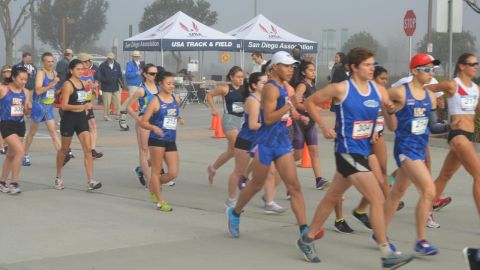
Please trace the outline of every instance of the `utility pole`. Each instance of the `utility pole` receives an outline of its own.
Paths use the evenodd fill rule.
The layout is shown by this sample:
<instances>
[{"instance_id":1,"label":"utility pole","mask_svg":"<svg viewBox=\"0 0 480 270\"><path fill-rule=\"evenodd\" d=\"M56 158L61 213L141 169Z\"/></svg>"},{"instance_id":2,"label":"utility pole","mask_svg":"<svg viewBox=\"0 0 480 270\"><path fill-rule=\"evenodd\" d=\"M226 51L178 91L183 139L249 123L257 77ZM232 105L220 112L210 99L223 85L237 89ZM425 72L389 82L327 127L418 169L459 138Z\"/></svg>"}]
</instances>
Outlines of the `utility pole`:
<instances>
[{"instance_id":1,"label":"utility pole","mask_svg":"<svg viewBox=\"0 0 480 270\"><path fill-rule=\"evenodd\" d=\"M433 52L432 33L432 18L433 0L428 0L428 20L427 39L427 51L428 53L432 53Z\"/></svg>"},{"instance_id":2,"label":"utility pole","mask_svg":"<svg viewBox=\"0 0 480 270\"><path fill-rule=\"evenodd\" d=\"M34 7L34 0L30 0L30 10L31 28L31 52L33 61L35 62L36 56L35 43L34 24L34 16L35 12Z\"/></svg>"},{"instance_id":3,"label":"utility pole","mask_svg":"<svg viewBox=\"0 0 480 270\"><path fill-rule=\"evenodd\" d=\"M453 67L452 63L453 55L453 0L448 0L448 24L449 44L449 52L448 71L448 78L452 80L453 72Z\"/></svg>"}]
</instances>

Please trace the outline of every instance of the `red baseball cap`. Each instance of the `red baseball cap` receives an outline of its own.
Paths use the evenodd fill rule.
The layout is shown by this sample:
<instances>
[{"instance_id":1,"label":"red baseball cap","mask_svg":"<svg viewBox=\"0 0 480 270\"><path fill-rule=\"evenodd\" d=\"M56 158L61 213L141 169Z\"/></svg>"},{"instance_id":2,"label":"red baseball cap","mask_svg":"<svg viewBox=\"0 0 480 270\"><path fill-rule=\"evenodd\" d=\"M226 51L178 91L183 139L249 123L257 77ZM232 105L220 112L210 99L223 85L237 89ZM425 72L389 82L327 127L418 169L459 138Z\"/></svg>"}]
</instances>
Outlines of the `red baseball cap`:
<instances>
[{"instance_id":1,"label":"red baseball cap","mask_svg":"<svg viewBox=\"0 0 480 270\"><path fill-rule=\"evenodd\" d=\"M441 61L434 58L434 57L428 54L415 54L417 55L413 56L410 62L410 69L413 69L417 67L427 65L431 63L435 66L436 66L440 65Z\"/></svg>"}]
</instances>

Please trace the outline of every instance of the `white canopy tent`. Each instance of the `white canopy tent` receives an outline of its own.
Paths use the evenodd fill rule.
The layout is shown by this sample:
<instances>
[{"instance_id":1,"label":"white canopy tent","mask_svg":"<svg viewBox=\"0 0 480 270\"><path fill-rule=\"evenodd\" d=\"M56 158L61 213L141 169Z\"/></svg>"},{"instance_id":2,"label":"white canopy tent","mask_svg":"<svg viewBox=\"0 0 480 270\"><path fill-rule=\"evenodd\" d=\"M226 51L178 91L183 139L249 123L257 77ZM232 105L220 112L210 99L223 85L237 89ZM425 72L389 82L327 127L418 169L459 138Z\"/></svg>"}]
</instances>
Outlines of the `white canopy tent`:
<instances>
[{"instance_id":1,"label":"white canopy tent","mask_svg":"<svg viewBox=\"0 0 480 270\"><path fill-rule=\"evenodd\" d=\"M261 14L241 26L229 32L230 35L240 40L242 44L242 67L244 64L244 53L257 51L267 53L273 53L279 51L291 51L295 46L299 45L305 53L317 54L318 50L318 43L297 36L289 32L272 22Z\"/></svg>"},{"instance_id":2,"label":"white canopy tent","mask_svg":"<svg viewBox=\"0 0 480 270\"><path fill-rule=\"evenodd\" d=\"M230 35L221 32L207 26L190 17L183 12L179 11L174 15L160 24L146 31L124 40L123 45L123 51L130 51L136 50L143 51L161 51L161 63L164 64L163 51L240 51L241 47L240 41L236 38Z\"/></svg>"}]
</instances>

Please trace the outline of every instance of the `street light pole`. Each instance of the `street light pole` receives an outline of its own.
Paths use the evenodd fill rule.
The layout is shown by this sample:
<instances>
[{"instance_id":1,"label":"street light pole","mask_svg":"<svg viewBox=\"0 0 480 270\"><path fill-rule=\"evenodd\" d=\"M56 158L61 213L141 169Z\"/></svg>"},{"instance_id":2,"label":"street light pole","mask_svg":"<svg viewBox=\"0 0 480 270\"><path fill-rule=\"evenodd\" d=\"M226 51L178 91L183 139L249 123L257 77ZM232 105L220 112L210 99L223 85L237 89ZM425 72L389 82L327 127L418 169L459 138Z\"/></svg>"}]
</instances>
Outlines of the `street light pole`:
<instances>
[{"instance_id":1,"label":"street light pole","mask_svg":"<svg viewBox=\"0 0 480 270\"><path fill-rule=\"evenodd\" d=\"M432 35L432 18L433 0L428 0L428 21L427 40L427 51L428 53L432 53L433 52Z\"/></svg>"}]
</instances>

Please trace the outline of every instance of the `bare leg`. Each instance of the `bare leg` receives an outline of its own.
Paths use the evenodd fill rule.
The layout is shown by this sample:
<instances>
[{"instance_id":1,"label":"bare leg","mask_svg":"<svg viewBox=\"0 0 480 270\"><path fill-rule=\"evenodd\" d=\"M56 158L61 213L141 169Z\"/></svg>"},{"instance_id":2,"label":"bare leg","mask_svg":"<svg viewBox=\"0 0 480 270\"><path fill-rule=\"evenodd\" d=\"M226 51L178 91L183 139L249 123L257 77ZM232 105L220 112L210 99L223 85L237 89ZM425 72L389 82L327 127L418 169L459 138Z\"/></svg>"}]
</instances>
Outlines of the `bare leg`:
<instances>
[{"instance_id":1,"label":"bare leg","mask_svg":"<svg viewBox=\"0 0 480 270\"><path fill-rule=\"evenodd\" d=\"M2 181L6 181L10 172L11 172L12 176L12 182L17 182L20 171L22 165L22 161L24 154L23 138L22 138L15 134L12 134L5 139L6 143L10 146L5 159L3 166L2 175Z\"/></svg>"},{"instance_id":2,"label":"bare leg","mask_svg":"<svg viewBox=\"0 0 480 270\"><path fill-rule=\"evenodd\" d=\"M93 159L91 149L92 151L91 144L91 140L90 142L91 137L90 132L86 131L84 131L78 135L84 154L84 164L87 176L87 179L89 183L94 180L93 171Z\"/></svg>"},{"instance_id":3,"label":"bare leg","mask_svg":"<svg viewBox=\"0 0 480 270\"><path fill-rule=\"evenodd\" d=\"M62 136L61 139L61 147L59 151L57 151L56 162L56 176L59 178L61 178L64 159L65 156L69 151L72 140L73 137L66 137Z\"/></svg>"},{"instance_id":4,"label":"bare leg","mask_svg":"<svg viewBox=\"0 0 480 270\"><path fill-rule=\"evenodd\" d=\"M33 139L38 130L39 123L31 121L30 128L28 133L25 139L25 153L28 154L29 152L30 147L33 141Z\"/></svg>"}]
</instances>

